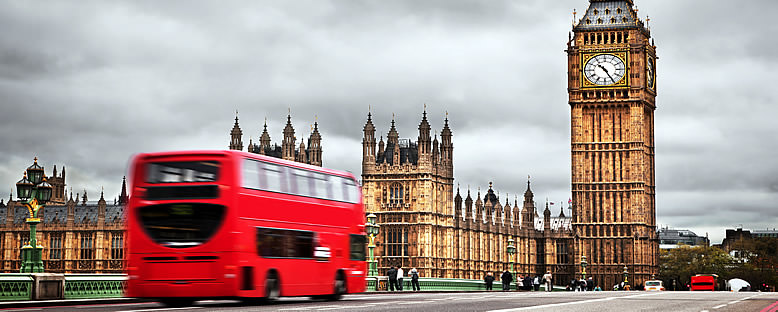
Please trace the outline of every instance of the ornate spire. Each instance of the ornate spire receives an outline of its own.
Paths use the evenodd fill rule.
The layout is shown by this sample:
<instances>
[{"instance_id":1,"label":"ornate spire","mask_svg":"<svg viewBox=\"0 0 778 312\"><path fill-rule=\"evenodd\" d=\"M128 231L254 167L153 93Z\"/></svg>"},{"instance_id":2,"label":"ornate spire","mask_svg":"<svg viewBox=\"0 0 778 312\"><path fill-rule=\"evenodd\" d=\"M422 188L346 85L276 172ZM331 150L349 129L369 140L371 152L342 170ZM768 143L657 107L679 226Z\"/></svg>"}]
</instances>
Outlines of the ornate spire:
<instances>
[{"instance_id":1,"label":"ornate spire","mask_svg":"<svg viewBox=\"0 0 778 312\"><path fill-rule=\"evenodd\" d=\"M291 121L291 117L290 113L287 117L287 122L283 132L284 138L282 142L282 158L288 160L294 160L295 158L294 152L295 148L295 141L296 141L294 128L292 126Z\"/></svg>"},{"instance_id":2,"label":"ornate spire","mask_svg":"<svg viewBox=\"0 0 778 312\"><path fill-rule=\"evenodd\" d=\"M230 134L231 135L231 139L229 147L230 150L242 150L243 146L242 141L242 130L240 129L238 117L238 112L236 109L236 113L235 122Z\"/></svg>"},{"instance_id":3,"label":"ornate spire","mask_svg":"<svg viewBox=\"0 0 778 312\"><path fill-rule=\"evenodd\" d=\"M129 199L126 189L126 176L123 177L121 193L119 199L119 204L127 204Z\"/></svg>"},{"instance_id":4,"label":"ornate spire","mask_svg":"<svg viewBox=\"0 0 778 312\"><path fill-rule=\"evenodd\" d=\"M393 114L390 131L389 130L387 143L390 144L398 144L399 140L399 135L395 127L395 118L394 114Z\"/></svg>"}]
</instances>

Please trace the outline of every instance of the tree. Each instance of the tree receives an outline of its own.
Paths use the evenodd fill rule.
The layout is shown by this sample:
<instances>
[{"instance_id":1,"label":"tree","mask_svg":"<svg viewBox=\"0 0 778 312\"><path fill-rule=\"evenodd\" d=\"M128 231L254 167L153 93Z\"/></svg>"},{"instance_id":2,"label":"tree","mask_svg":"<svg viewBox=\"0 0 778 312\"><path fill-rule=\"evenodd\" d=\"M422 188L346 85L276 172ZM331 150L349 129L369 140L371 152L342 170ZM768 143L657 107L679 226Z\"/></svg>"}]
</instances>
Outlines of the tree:
<instances>
[{"instance_id":1,"label":"tree","mask_svg":"<svg viewBox=\"0 0 778 312\"><path fill-rule=\"evenodd\" d=\"M744 259L744 262L738 273L742 276L741 278L752 284L752 288L756 289L767 290L764 285L772 285L774 288L778 283L778 238L766 237L760 237L745 240L738 246Z\"/></svg>"},{"instance_id":2,"label":"tree","mask_svg":"<svg viewBox=\"0 0 778 312\"><path fill-rule=\"evenodd\" d=\"M663 280L668 289L675 290L687 290L692 276L696 274L717 274L721 278L728 278L733 265L733 260L731 256L719 248L703 246L692 246L682 245L677 248L666 250L661 250L660 254L659 269L659 278Z\"/></svg>"}]
</instances>

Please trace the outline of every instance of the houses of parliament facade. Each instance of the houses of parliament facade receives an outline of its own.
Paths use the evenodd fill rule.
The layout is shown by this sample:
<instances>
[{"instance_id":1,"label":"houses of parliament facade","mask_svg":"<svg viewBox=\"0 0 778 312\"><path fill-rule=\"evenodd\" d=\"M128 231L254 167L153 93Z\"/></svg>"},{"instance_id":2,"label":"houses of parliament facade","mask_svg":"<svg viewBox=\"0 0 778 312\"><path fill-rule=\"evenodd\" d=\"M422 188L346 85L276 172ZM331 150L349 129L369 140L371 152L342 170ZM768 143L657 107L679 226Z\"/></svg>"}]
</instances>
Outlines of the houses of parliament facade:
<instances>
[{"instance_id":1,"label":"houses of parliament facade","mask_svg":"<svg viewBox=\"0 0 778 312\"><path fill-rule=\"evenodd\" d=\"M423 277L482 279L485 273L506 270L512 262L518 275L540 275L551 270L558 286L584 275L582 262L587 261L586 275L594 278L596 284L606 288L623 281L625 269L630 284L639 285L658 274L658 244L655 215L654 117L656 90L656 49L647 26L638 17L632 0L590 0L589 7L581 19L573 21L573 29L567 41L569 104L571 108L572 200L572 216L552 216L547 204L540 218L529 180L522 201L499 198L491 184L482 196L479 190L474 199L469 189L465 196L454 186L452 133L446 117L439 140L430 136L431 127L424 111L419 125L417 140L400 139L393 119L386 139L376 142L376 129L370 113L363 129L362 180L366 213L376 213L381 228L375 252L380 273L392 266L415 267ZM507 250L509 237L515 241L516 253L510 260Z\"/></svg>"},{"instance_id":2,"label":"houses of parliament facade","mask_svg":"<svg viewBox=\"0 0 778 312\"><path fill-rule=\"evenodd\" d=\"M107 201L102 191L98 200L90 201L85 190L73 198L73 192L66 193L66 171L63 166L59 173L55 165L51 173L46 177L48 183L52 185L52 198L39 213L41 222L37 227L37 243L43 246L42 257L45 273L123 273L125 265L125 205L129 198L126 191L126 181L122 180L122 192L117 199ZM27 207L21 202L10 197L7 202L0 200L0 272L9 273L18 273L21 267L21 247L30 241L30 229L25 220L30 217ZM31 167L38 166L37 159Z\"/></svg>"}]
</instances>

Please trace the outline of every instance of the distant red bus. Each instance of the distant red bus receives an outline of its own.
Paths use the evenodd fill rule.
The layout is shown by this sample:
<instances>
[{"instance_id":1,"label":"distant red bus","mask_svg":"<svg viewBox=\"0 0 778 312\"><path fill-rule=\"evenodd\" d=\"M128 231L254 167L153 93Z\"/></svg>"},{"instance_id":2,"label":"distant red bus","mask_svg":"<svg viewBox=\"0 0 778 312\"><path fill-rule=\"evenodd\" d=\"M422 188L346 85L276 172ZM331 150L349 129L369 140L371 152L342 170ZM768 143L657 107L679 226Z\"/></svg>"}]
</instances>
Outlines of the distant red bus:
<instances>
[{"instance_id":1,"label":"distant red bus","mask_svg":"<svg viewBox=\"0 0 778 312\"><path fill-rule=\"evenodd\" d=\"M130 176L131 195L127 212L128 252L128 297L155 298L168 305L186 305L203 298L261 298L272 300L280 296L319 296L338 300L343 293L364 292L366 283L364 211L360 187L352 174L240 151L191 151L142 154L133 157Z\"/></svg>"},{"instance_id":2,"label":"distant red bus","mask_svg":"<svg viewBox=\"0 0 778 312\"><path fill-rule=\"evenodd\" d=\"M717 275L713 274L698 274L691 277L691 284L690 291L715 291L715 288Z\"/></svg>"}]
</instances>

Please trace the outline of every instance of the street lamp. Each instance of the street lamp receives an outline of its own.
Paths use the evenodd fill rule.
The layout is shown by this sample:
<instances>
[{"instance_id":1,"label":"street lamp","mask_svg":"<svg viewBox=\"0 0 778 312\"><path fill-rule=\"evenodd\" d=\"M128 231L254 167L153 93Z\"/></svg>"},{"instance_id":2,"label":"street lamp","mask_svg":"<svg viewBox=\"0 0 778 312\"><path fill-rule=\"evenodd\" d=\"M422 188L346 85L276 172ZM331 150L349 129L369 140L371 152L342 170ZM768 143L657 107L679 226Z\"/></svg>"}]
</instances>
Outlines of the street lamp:
<instances>
[{"instance_id":1,"label":"street lamp","mask_svg":"<svg viewBox=\"0 0 778 312\"><path fill-rule=\"evenodd\" d=\"M18 198L23 201L23 205L27 208L30 216L26 221L30 227L30 238L28 243L22 247L22 265L20 271L22 273L41 273L44 271L42 259L42 246L37 244L36 235L36 230L37 224L41 222L38 216L39 212L50 199L52 194L52 186L46 182L46 178L44 174L44 168L37 164L37 156L34 160L34 164L27 168L22 179L16 183Z\"/></svg>"},{"instance_id":2,"label":"street lamp","mask_svg":"<svg viewBox=\"0 0 778 312\"><path fill-rule=\"evenodd\" d=\"M509 273L510 271L512 275L513 273L513 255L514 255L516 251L516 247L514 245L515 240L511 237L508 239L507 252L509 256L508 258L509 264Z\"/></svg>"},{"instance_id":3,"label":"street lamp","mask_svg":"<svg viewBox=\"0 0 778 312\"><path fill-rule=\"evenodd\" d=\"M625 265L623 269L624 282L625 286L625 288L627 284L628 286L628 268L625 263Z\"/></svg>"},{"instance_id":4,"label":"street lamp","mask_svg":"<svg viewBox=\"0 0 778 312\"><path fill-rule=\"evenodd\" d=\"M370 213L367 217L367 224L366 222L367 233L369 237L369 242L368 246L369 250L369 269L368 276L378 276L377 267L377 263L374 256L375 241L375 237L379 234L380 225L375 223L377 218L376 214Z\"/></svg>"},{"instance_id":5,"label":"street lamp","mask_svg":"<svg viewBox=\"0 0 778 312\"><path fill-rule=\"evenodd\" d=\"M586 260L586 256L581 256L581 265L580 263L582 270L582 279L586 279L586 270L587 264L588 264Z\"/></svg>"}]
</instances>

